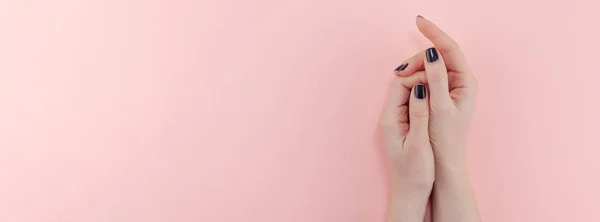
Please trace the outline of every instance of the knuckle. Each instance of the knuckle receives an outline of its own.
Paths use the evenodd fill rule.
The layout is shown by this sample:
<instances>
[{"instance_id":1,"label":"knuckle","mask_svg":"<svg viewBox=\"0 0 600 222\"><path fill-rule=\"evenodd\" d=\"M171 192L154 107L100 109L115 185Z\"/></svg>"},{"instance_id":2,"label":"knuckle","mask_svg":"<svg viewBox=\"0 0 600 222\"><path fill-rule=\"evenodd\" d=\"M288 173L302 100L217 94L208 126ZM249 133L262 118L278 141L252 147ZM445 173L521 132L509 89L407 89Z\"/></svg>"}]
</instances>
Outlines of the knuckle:
<instances>
[{"instance_id":1,"label":"knuckle","mask_svg":"<svg viewBox=\"0 0 600 222\"><path fill-rule=\"evenodd\" d=\"M409 112L411 117L414 118L428 118L429 116L429 111L427 110L414 110Z\"/></svg>"}]
</instances>

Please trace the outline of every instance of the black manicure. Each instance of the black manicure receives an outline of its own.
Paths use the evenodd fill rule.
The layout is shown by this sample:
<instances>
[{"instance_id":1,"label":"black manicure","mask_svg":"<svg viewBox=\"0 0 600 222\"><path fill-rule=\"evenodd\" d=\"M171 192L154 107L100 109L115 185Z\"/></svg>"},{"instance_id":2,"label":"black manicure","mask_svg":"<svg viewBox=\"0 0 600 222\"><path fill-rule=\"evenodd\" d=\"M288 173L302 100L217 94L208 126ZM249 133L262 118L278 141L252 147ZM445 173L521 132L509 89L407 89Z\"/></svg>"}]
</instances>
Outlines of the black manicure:
<instances>
[{"instance_id":1,"label":"black manicure","mask_svg":"<svg viewBox=\"0 0 600 222\"><path fill-rule=\"evenodd\" d=\"M424 99L426 97L426 93L425 86L421 84L415 86L415 97L418 99Z\"/></svg>"},{"instance_id":2,"label":"black manicure","mask_svg":"<svg viewBox=\"0 0 600 222\"><path fill-rule=\"evenodd\" d=\"M406 64L403 64L399 66L394 70L396 71L402 71L406 69L408 65L408 63L404 63Z\"/></svg>"},{"instance_id":3,"label":"black manicure","mask_svg":"<svg viewBox=\"0 0 600 222\"><path fill-rule=\"evenodd\" d=\"M439 57L438 56L437 50L433 47L426 50L426 56L429 63L432 63L437 61Z\"/></svg>"}]
</instances>

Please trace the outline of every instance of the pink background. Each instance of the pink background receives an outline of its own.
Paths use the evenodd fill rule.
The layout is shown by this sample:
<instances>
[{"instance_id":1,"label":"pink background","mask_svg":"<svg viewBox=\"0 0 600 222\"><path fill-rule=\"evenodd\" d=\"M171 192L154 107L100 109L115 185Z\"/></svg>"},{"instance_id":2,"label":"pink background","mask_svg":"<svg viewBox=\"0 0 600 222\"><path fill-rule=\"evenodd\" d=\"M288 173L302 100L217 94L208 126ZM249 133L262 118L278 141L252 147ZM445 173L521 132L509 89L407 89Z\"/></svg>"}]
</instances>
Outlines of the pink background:
<instances>
[{"instance_id":1,"label":"pink background","mask_svg":"<svg viewBox=\"0 0 600 222\"><path fill-rule=\"evenodd\" d=\"M249 1L119 0L0 0L0 221L15 222L185 221L316 222L373 222L385 219L387 189L383 155L376 141L378 117L393 69L409 56L429 46L414 27L414 18L418 13L439 24L461 44L480 83L479 103L471 130L469 166L484 222L600 221L600 142L596 127L600 124L600 94L598 5L591 0L551 1L486 1L296 0L290 1L268 0Z\"/></svg>"}]
</instances>

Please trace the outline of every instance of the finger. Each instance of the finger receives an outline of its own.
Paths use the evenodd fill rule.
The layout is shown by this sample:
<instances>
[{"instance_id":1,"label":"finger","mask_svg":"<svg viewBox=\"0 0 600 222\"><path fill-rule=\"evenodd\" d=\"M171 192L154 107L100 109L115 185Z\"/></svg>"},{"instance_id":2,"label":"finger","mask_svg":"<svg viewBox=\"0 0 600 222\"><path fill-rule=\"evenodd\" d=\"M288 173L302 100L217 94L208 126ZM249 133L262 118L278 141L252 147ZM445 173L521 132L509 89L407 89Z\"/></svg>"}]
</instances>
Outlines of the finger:
<instances>
[{"instance_id":1,"label":"finger","mask_svg":"<svg viewBox=\"0 0 600 222\"><path fill-rule=\"evenodd\" d=\"M422 84L414 85L410 98L408 111L409 115L409 131L406 139L406 143L419 143L419 145L422 143L429 142L428 126L429 120L429 100L427 96L427 91L426 86Z\"/></svg>"},{"instance_id":2,"label":"finger","mask_svg":"<svg viewBox=\"0 0 600 222\"><path fill-rule=\"evenodd\" d=\"M389 91L388 99L381 117L380 122L385 138L388 143L395 143L393 145L401 145L403 142L408 132L408 108L407 104L410 94L410 90L403 86L401 78L395 77L391 84Z\"/></svg>"},{"instance_id":3,"label":"finger","mask_svg":"<svg viewBox=\"0 0 600 222\"><path fill-rule=\"evenodd\" d=\"M432 22L426 19L419 15L416 20L416 24L419 30L425 37L429 39L438 50L445 59L448 69L454 71L464 73L469 73L469 68L466 60L464 56L457 43L450 37Z\"/></svg>"},{"instance_id":4,"label":"finger","mask_svg":"<svg viewBox=\"0 0 600 222\"><path fill-rule=\"evenodd\" d=\"M461 94L460 98L454 98L454 101L458 103L468 103L473 100L477 90L477 83L460 48L456 42L438 27L430 21L419 15L416 20L417 26L421 33L431 41L444 59L449 76L449 87L450 91L458 90L450 95Z\"/></svg>"},{"instance_id":5,"label":"finger","mask_svg":"<svg viewBox=\"0 0 600 222\"><path fill-rule=\"evenodd\" d=\"M433 47L426 50L426 57L424 63L426 76L431 94L431 103L433 107L445 107L453 104L450 95L449 91L448 78L448 72L447 72L443 57L439 54L435 47Z\"/></svg>"},{"instance_id":6,"label":"finger","mask_svg":"<svg viewBox=\"0 0 600 222\"><path fill-rule=\"evenodd\" d=\"M399 66L395 69L395 74L399 76L409 76L416 72L417 71L423 70L423 59L425 55L425 51L422 51L414 55Z\"/></svg>"},{"instance_id":7,"label":"finger","mask_svg":"<svg viewBox=\"0 0 600 222\"><path fill-rule=\"evenodd\" d=\"M415 73L409 76L403 77L399 77L400 81L401 79L400 83L404 88L404 89L410 93L410 92L415 85L422 84L428 84L425 71L416 71ZM420 62L423 63L423 61Z\"/></svg>"}]
</instances>

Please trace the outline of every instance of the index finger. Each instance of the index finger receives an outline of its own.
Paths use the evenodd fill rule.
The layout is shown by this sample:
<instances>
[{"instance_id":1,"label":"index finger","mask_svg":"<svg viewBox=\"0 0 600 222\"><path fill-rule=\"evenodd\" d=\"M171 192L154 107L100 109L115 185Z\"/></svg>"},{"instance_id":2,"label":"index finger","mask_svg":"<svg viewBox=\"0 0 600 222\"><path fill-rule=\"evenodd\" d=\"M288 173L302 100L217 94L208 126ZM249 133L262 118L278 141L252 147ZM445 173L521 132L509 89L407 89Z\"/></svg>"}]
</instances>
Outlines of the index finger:
<instances>
[{"instance_id":1,"label":"index finger","mask_svg":"<svg viewBox=\"0 0 600 222\"><path fill-rule=\"evenodd\" d=\"M462 73L468 73L469 68L465 58L457 43L443 31L433 23L426 19L421 16L417 16L416 24L420 32L433 43L436 49L441 53L444 60L448 69L454 71Z\"/></svg>"}]
</instances>

